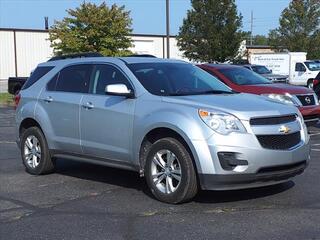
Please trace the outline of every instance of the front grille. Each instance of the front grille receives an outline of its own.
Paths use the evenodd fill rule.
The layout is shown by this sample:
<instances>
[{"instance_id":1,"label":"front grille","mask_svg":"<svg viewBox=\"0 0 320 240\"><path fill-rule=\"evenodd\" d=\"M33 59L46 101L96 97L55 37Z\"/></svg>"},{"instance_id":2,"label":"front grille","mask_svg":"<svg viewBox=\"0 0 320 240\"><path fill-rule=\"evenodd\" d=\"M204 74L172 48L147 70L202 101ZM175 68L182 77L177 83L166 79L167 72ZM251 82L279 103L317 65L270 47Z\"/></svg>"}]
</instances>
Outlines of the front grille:
<instances>
[{"instance_id":1,"label":"front grille","mask_svg":"<svg viewBox=\"0 0 320 240\"><path fill-rule=\"evenodd\" d=\"M315 99L313 95L311 94L307 95L297 95L297 97L300 101L303 106L308 106L315 105Z\"/></svg>"},{"instance_id":2,"label":"front grille","mask_svg":"<svg viewBox=\"0 0 320 240\"><path fill-rule=\"evenodd\" d=\"M271 117L265 118L254 118L250 119L250 124L253 125L274 125L283 124L295 121L296 119L296 115L288 115L284 116Z\"/></svg>"},{"instance_id":3,"label":"front grille","mask_svg":"<svg viewBox=\"0 0 320 240\"><path fill-rule=\"evenodd\" d=\"M319 119L320 117L320 115L306 115L305 117L304 115L304 120L308 120Z\"/></svg>"},{"instance_id":4,"label":"front grille","mask_svg":"<svg viewBox=\"0 0 320 240\"><path fill-rule=\"evenodd\" d=\"M291 148L299 144L301 140L301 136L299 131L295 133L283 135L257 135L257 138L263 148L277 150L286 150Z\"/></svg>"},{"instance_id":5,"label":"front grille","mask_svg":"<svg viewBox=\"0 0 320 240\"><path fill-rule=\"evenodd\" d=\"M287 78L277 78L272 81L276 82L286 82L287 80Z\"/></svg>"}]
</instances>

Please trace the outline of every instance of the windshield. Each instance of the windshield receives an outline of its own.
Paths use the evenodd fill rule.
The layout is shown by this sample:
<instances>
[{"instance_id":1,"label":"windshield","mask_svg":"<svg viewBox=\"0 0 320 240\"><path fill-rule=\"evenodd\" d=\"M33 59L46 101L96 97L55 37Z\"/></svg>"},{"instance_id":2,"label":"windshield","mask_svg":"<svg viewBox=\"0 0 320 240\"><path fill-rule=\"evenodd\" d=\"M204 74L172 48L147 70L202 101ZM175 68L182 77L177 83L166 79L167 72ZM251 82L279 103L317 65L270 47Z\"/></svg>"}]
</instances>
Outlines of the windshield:
<instances>
[{"instance_id":1,"label":"windshield","mask_svg":"<svg viewBox=\"0 0 320 240\"><path fill-rule=\"evenodd\" d=\"M320 71L320 63L316 62L305 62L305 64L310 71Z\"/></svg>"},{"instance_id":2,"label":"windshield","mask_svg":"<svg viewBox=\"0 0 320 240\"><path fill-rule=\"evenodd\" d=\"M270 74L272 73L269 69L264 66L252 66L252 70L257 73L260 74Z\"/></svg>"},{"instance_id":3,"label":"windshield","mask_svg":"<svg viewBox=\"0 0 320 240\"><path fill-rule=\"evenodd\" d=\"M207 72L191 64L183 63L137 63L127 65L146 90L155 95L166 96L211 94L228 93L234 93L229 88Z\"/></svg>"},{"instance_id":4,"label":"windshield","mask_svg":"<svg viewBox=\"0 0 320 240\"><path fill-rule=\"evenodd\" d=\"M271 81L256 73L245 68L239 67L233 67L235 68L230 68L220 69L219 71L229 79L229 80L238 85L247 85L266 84L271 84Z\"/></svg>"}]
</instances>

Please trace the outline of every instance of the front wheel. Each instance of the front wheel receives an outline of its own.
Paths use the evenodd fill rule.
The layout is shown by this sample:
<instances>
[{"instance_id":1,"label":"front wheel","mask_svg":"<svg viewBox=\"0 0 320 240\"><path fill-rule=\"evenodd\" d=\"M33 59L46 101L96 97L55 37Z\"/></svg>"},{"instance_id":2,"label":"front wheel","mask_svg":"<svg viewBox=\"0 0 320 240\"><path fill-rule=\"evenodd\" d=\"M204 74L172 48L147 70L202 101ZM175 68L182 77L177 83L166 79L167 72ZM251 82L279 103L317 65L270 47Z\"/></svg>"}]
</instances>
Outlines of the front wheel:
<instances>
[{"instance_id":1,"label":"front wheel","mask_svg":"<svg viewBox=\"0 0 320 240\"><path fill-rule=\"evenodd\" d=\"M145 170L145 174L148 185L152 193L158 200L169 203L179 203L187 201L193 198L197 192L197 179L195 170L191 156L183 144L174 138L164 138L155 142L152 146L147 156Z\"/></svg>"},{"instance_id":2,"label":"front wheel","mask_svg":"<svg viewBox=\"0 0 320 240\"><path fill-rule=\"evenodd\" d=\"M313 89L313 80L311 79L309 79L307 83L307 87L311 89Z\"/></svg>"}]
</instances>

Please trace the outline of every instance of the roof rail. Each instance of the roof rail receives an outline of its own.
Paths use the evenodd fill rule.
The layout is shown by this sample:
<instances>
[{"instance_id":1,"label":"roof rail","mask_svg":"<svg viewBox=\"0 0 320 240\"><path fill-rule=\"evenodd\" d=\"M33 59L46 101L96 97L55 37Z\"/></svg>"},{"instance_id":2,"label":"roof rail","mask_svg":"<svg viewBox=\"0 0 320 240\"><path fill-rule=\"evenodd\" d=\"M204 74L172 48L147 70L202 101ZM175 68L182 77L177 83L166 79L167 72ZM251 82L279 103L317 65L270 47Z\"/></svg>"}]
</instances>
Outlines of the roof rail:
<instances>
[{"instance_id":1,"label":"roof rail","mask_svg":"<svg viewBox=\"0 0 320 240\"><path fill-rule=\"evenodd\" d=\"M156 56L149 54L135 54L126 56L127 57L144 57L157 58Z\"/></svg>"},{"instance_id":2,"label":"roof rail","mask_svg":"<svg viewBox=\"0 0 320 240\"><path fill-rule=\"evenodd\" d=\"M95 57L103 57L103 55L99 53L95 52L90 52L86 53L80 53L72 54L57 56L53 57L48 60L49 61L47 62L52 61L67 59L78 58Z\"/></svg>"}]
</instances>

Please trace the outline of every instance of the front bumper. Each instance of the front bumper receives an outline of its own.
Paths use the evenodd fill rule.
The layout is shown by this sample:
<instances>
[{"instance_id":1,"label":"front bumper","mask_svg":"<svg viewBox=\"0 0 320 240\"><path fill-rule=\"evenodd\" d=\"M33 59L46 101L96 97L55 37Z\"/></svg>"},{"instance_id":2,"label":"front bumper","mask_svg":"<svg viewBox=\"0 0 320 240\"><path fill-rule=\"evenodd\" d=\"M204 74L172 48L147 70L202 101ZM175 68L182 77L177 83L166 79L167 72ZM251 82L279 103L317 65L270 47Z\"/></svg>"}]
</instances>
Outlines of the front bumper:
<instances>
[{"instance_id":1,"label":"front bumper","mask_svg":"<svg viewBox=\"0 0 320 240\"><path fill-rule=\"evenodd\" d=\"M317 124L319 122L320 118L320 105L316 105L314 106L307 106L299 107L299 111L300 111L304 118L305 124L308 126L313 126Z\"/></svg>"},{"instance_id":2,"label":"front bumper","mask_svg":"<svg viewBox=\"0 0 320 240\"><path fill-rule=\"evenodd\" d=\"M266 172L262 171L257 173L249 174L231 174L227 175L219 174L215 175L209 174L199 174L199 178L202 189L211 190L224 190L241 189L272 185L280 183L286 181L291 178L295 176L303 173L308 164L307 160L294 164L279 166L280 167L268 168L271 170Z\"/></svg>"},{"instance_id":3,"label":"front bumper","mask_svg":"<svg viewBox=\"0 0 320 240\"><path fill-rule=\"evenodd\" d=\"M264 126L262 128L258 127L250 127L247 122L246 127L249 133L241 134L232 134L225 136L214 134L211 138L204 141L194 141L192 146L195 146L201 169L198 169L200 184L202 189L211 190L223 190L240 189L271 185L283 182L303 172L307 165L310 158L310 148L309 137L306 133L306 128L300 129L301 139L300 143L289 149L281 150L269 149L262 147L256 135L261 131L269 130L278 130L280 126L278 125L271 126L270 129ZM231 164L235 164L229 168L225 166L222 158L220 158L221 154L231 154L233 158L229 158ZM294 129L295 124L291 125L287 125Z\"/></svg>"}]
</instances>

